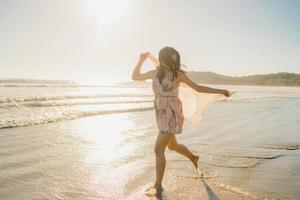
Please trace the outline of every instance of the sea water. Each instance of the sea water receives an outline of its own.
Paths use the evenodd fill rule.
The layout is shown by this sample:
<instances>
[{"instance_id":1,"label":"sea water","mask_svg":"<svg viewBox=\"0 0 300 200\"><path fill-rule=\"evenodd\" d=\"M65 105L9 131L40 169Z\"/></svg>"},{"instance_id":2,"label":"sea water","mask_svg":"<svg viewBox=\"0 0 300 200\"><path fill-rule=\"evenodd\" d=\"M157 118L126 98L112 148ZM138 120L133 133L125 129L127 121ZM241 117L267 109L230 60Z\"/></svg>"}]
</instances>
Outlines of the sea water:
<instances>
[{"instance_id":1,"label":"sea water","mask_svg":"<svg viewBox=\"0 0 300 200\"><path fill-rule=\"evenodd\" d=\"M0 199L147 199L143 194L146 185L154 181L155 175L155 159L153 149L157 133L153 104L153 97L151 85L147 83L106 85L84 85L53 83L49 84L30 82L25 84L13 83L0 84ZM216 102L207 109L201 122L197 124L184 123L183 133L177 136L178 142L185 144L194 153L200 155L200 165L206 174L214 174L213 178L207 179L205 183L222 199L232 199L231 193L237 199L297 199L300 195L300 159L299 155L300 127L300 88L294 87L232 86L226 85L209 85L213 87L236 91L235 95L224 101ZM196 178L191 163L185 158L174 152L166 150L167 164L164 183L169 191L177 191L169 195L169 199L197 199L198 194L206 192L200 180Z\"/></svg>"}]
</instances>

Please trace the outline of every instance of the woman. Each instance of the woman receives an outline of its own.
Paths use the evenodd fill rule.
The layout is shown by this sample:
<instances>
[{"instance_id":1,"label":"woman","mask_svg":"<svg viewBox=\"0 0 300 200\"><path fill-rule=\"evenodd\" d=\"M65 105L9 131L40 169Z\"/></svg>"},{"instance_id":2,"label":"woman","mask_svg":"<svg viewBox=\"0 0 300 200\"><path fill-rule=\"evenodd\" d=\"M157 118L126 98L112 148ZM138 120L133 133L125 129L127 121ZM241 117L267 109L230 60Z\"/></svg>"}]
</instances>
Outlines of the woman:
<instances>
[{"instance_id":1,"label":"woman","mask_svg":"<svg viewBox=\"0 0 300 200\"><path fill-rule=\"evenodd\" d=\"M159 52L159 64L155 70L151 70L145 73L140 73L141 67L146 59L152 55L148 52L142 53L138 62L132 74L132 80L142 80L153 79L152 88L155 96L154 103L157 126L158 126L158 134L154 150L156 158L156 179L154 185L150 189L155 189L155 194L159 193L163 190L162 183L166 162L165 155L165 148L172 150L188 158L193 164L196 169L198 168L199 155L195 155L185 146L177 142L175 135L182 133L182 127L184 119L182 108L182 103L178 96L178 89L180 82L183 82L198 92L207 93L215 93L222 94L228 98L231 94L229 91L225 90L212 88L198 85L190 79L188 77L180 68L180 54L173 47L164 47Z\"/></svg>"}]
</instances>

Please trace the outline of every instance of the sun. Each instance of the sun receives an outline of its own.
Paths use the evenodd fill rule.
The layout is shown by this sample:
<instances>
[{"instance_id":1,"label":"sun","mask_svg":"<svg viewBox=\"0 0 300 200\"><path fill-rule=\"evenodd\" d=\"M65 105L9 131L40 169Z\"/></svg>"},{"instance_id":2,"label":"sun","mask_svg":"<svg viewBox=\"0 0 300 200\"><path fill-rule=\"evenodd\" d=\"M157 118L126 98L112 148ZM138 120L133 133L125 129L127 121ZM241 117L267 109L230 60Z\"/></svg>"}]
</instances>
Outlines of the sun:
<instances>
[{"instance_id":1,"label":"sun","mask_svg":"<svg viewBox=\"0 0 300 200\"><path fill-rule=\"evenodd\" d=\"M86 15L87 15L97 20L99 25L105 25L113 22L114 20L119 19L124 15L124 13L127 9L128 5L128 1L124 0L87 0L82 2L84 2L84 3L83 7Z\"/></svg>"}]
</instances>

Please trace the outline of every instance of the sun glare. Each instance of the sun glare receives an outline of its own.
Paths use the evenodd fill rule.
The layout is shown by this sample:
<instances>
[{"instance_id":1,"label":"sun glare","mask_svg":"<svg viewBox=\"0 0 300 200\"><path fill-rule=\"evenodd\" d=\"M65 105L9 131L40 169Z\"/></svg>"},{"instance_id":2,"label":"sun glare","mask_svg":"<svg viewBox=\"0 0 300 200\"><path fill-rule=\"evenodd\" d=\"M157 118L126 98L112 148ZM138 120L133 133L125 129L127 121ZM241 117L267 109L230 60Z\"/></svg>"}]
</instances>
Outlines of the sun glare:
<instances>
[{"instance_id":1,"label":"sun glare","mask_svg":"<svg viewBox=\"0 0 300 200\"><path fill-rule=\"evenodd\" d=\"M128 145L123 144L125 143L127 131L131 129L133 125L126 115L105 115L99 121L99 118L92 118L88 121L82 120L77 124L75 125L81 138L87 141L94 143L94 148L90 148L89 152L86 156L87 162L94 162L98 160L102 160L104 162L109 162L122 157L127 154L131 151L135 149L134 144ZM116 120L118 124L116 128ZM94 131L98 129L100 131Z\"/></svg>"},{"instance_id":2,"label":"sun glare","mask_svg":"<svg viewBox=\"0 0 300 200\"><path fill-rule=\"evenodd\" d=\"M121 17L126 9L127 5L127 1L123 0L87 0L89 1L84 1L84 5L86 12L85 14L89 16L93 17L97 20L99 25L106 25L107 23L111 23L112 21Z\"/></svg>"}]
</instances>

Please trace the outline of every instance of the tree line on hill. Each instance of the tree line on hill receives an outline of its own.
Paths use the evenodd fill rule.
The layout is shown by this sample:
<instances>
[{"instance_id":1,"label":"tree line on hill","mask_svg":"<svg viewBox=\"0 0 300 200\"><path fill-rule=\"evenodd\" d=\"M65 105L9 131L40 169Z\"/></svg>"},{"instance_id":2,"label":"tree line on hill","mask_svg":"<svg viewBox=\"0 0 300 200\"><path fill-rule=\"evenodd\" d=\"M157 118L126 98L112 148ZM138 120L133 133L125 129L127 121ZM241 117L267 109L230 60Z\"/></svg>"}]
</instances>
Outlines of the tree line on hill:
<instances>
[{"instance_id":1,"label":"tree line on hill","mask_svg":"<svg viewBox=\"0 0 300 200\"><path fill-rule=\"evenodd\" d=\"M215 84L241 85L253 85L276 86L300 86L300 74L291 73L285 72L274 73L268 74L262 74L243 76L230 76L222 75L212 72L204 72L192 71L187 73L187 74L190 78L198 83Z\"/></svg>"}]
</instances>

